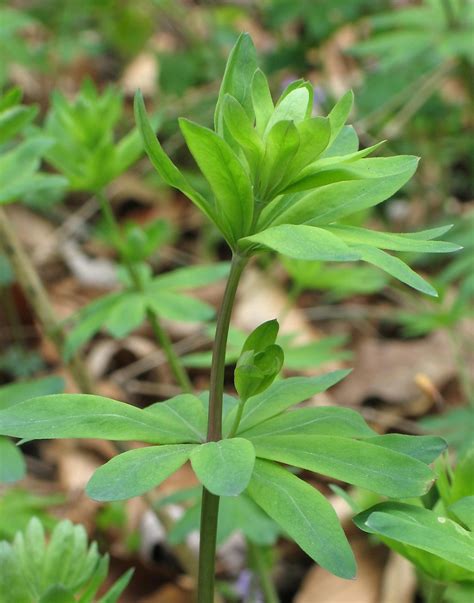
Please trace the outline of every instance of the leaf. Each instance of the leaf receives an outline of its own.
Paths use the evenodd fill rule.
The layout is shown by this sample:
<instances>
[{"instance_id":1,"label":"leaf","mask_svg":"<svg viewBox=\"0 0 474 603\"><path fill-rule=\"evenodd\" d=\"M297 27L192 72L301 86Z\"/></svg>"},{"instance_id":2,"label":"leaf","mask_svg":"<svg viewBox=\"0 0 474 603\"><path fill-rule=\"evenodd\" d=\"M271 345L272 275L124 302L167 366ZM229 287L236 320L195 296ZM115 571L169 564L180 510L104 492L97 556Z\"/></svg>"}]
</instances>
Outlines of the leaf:
<instances>
[{"instance_id":1,"label":"leaf","mask_svg":"<svg viewBox=\"0 0 474 603\"><path fill-rule=\"evenodd\" d=\"M354 95L352 91L347 91L339 100L328 115L331 128L331 134L329 143L329 147L341 131L351 111L354 99Z\"/></svg>"},{"instance_id":2,"label":"leaf","mask_svg":"<svg viewBox=\"0 0 474 603\"><path fill-rule=\"evenodd\" d=\"M242 438L232 438L214 442L208 442L197 447L191 452L191 464L196 475L205 488L217 496L238 496L247 486L251 477L255 461L255 451L251 442Z\"/></svg>"},{"instance_id":3,"label":"leaf","mask_svg":"<svg viewBox=\"0 0 474 603\"><path fill-rule=\"evenodd\" d=\"M234 384L241 400L244 401L262 392L268 388L280 372L282 368L284 360L284 354L282 348L277 345L269 345L264 351L255 353L252 351L244 352L240 357L234 372Z\"/></svg>"},{"instance_id":4,"label":"leaf","mask_svg":"<svg viewBox=\"0 0 474 603\"><path fill-rule=\"evenodd\" d=\"M298 131L295 125L292 121L282 120L274 124L266 137L265 151L258 175L259 179L258 193L255 195L261 200L270 200L277 190L281 182L284 181L292 160L297 152L299 145L299 136Z\"/></svg>"},{"instance_id":5,"label":"leaf","mask_svg":"<svg viewBox=\"0 0 474 603\"><path fill-rule=\"evenodd\" d=\"M208 181L216 198L218 211L224 218L232 233L234 241L247 233L252 223L253 213L253 198L251 182L247 173L227 142L212 131L188 120L181 118L179 122L182 133L190 150L200 169Z\"/></svg>"},{"instance_id":6,"label":"leaf","mask_svg":"<svg viewBox=\"0 0 474 603\"><path fill-rule=\"evenodd\" d=\"M223 110L224 122L232 137L242 149L251 169L252 175L256 173L258 167L263 154L264 149L262 141L256 132L251 121L243 108L234 97L226 93L223 103Z\"/></svg>"},{"instance_id":7,"label":"leaf","mask_svg":"<svg viewBox=\"0 0 474 603\"><path fill-rule=\"evenodd\" d=\"M248 247L255 243L276 251L288 257L305 260L346 261L354 261L360 259L360 255L349 247L340 239L326 230L317 227L302 225L283 224L269 228L253 235L240 239L239 244L242 248Z\"/></svg>"},{"instance_id":8,"label":"leaf","mask_svg":"<svg viewBox=\"0 0 474 603\"><path fill-rule=\"evenodd\" d=\"M282 380L272 384L266 391L248 400L243 412L239 431L242 432L284 411L288 408L305 400L318 393L325 391L349 374L349 370L339 370L314 377L294 377ZM224 420L224 433L228 433L234 422L237 409L233 408Z\"/></svg>"},{"instance_id":9,"label":"leaf","mask_svg":"<svg viewBox=\"0 0 474 603\"><path fill-rule=\"evenodd\" d=\"M305 119L309 100L309 93L306 87L299 87L292 91L281 100L274 110L265 128L264 138L266 138L276 123L280 121L291 121L297 123Z\"/></svg>"},{"instance_id":10,"label":"leaf","mask_svg":"<svg viewBox=\"0 0 474 603\"><path fill-rule=\"evenodd\" d=\"M375 437L376 432L369 428L359 413L351 409L332 406L320 407L303 408L281 414L257 425L243 432L244 437L251 439L254 437L280 435L336 435L346 437ZM243 433L240 428L237 433Z\"/></svg>"},{"instance_id":11,"label":"leaf","mask_svg":"<svg viewBox=\"0 0 474 603\"><path fill-rule=\"evenodd\" d=\"M265 350L269 346L275 344L279 329L279 325L277 319L272 319L261 324L250 333L243 344L241 353L248 351L261 352Z\"/></svg>"},{"instance_id":12,"label":"leaf","mask_svg":"<svg viewBox=\"0 0 474 603\"><path fill-rule=\"evenodd\" d=\"M460 246L449 242L428 240L424 238L425 233L430 236L431 231L420 231L415 238L410 234L401 234L378 232L356 227L345 225L333 225L326 228L328 231L343 239L346 243L365 245L395 251L400 251L422 253L442 253L456 251L462 248Z\"/></svg>"},{"instance_id":13,"label":"leaf","mask_svg":"<svg viewBox=\"0 0 474 603\"><path fill-rule=\"evenodd\" d=\"M3 144L14 137L17 133L22 131L26 125L32 121L38 112L37 107L33 106L29 106L17 105L2 111L0 108L0 144Z\"/></svg>"},{"instance_id":14,"label":"leaf","mask_svg":"<svg viewBox=\"0 0 474 603\"><path fill-rule=\"evenodd\" d=\"M144 320L146 308L146 298L140 293L131 292L129 293L124 292L110 310L104 323L104 327L116 338L122 338L140 326Z\"/></svg>"},{"instance_id":15,"label":"leaf","mask_svg":"<svg viewBox=\"0 0 474 603\"><path fill-rule=\"evenodd\" d=\"M144 412L151 413L159 421L161 432L165 431L169 434L172 434L175 442L201 442L205 440L207 428L207 415L200 399L192 394L182 394L165 401L156 403L146 408Z\"/></svg>"},{"instance_id":16,"label":"leaf","mask_svg":"<svg viewBox=\"0 0 474 603\"><path fill-rule=\"evenodd\" d=\"M195 298L190 297L180 294L162 291L158 291L155 295L146 294L146 302L148 307L159 316L172 320L188 322L197 322L210 320L214 316L215 312L214 308L208 304Z\"/></svg>"},{"instance_id":17,"label":"leaf","mask_svg":"<svg viewBox=\"0 0 474 603\"><path fill-rule=\"evenodd\" d=\"M448 511L456 516L471 532L474 531L474 496L466 496L459 499L448 507Z\"/></svg>"},{"instance_id":18,"label":"leaf","mask_svg":"<svg viewBox=\"0 0 474 603\"><path fill-rule=\"evenodd\" d=\"M8 408L30 398L50 394L59 393L63 391L65 384L64 378L53 375L37 379L32 381L20 382L6 385L0 387L0 410Z\"/></svg>"},{"instance_id":19,"label":"leaf","mask_svg":"<svg viewBox=\"0 0 474 603\"><path fill-rule=\"evenodd\" d=\"M215 222L215 211L211 204L191 186L179 170L165 153L155 135L148 118L145 107L143 97L140 91L136 92L134 104L135 116L138 128L142 136L145 150L151 162L157 171L168 185L179 190L185 195L210 219Z\"/></svg>"},{"instance_id":20,"label":"leaf","mask_svg":"<svg viewBox=\"0 0 474 603\"><path fill-rule=\"evenodd\" d=\"M49 588L40 599L38 603L75 603L76 599L73 594L67 589L62 586L57 584Z\"/></svg>"},{"instance_id":21,"label":"leaf","mask_svg":"<svg viewBox=\"0 0 474 603\"><path fill-rule=\"evenodd\" d=\"M434 436L411 436L399 434L387 434L385 435L379 435L366 438L365 441L371 444L379 445L412 457L428 464L434 461L447 447L447 443L442 438Z\"/></svg>"},{"instance_id":22,"label":"leaf","mask_svg":"<svg viewBox=\"0 0 474 603\"><path fill-rule=\"evenodd\" d=\"M331 477L390 497L403 498L422 495L427 492L434 480L434 474L425 464L411 457L380 446L343 437L322 435L314 436L281 435L256 437L252 439L258 457L264 458L293 465Z\"/></svg>"},{"instance_id":23,"label":"leaf","mask_svg":"<svg viewBox=\"0 0 474 603\"><path fill-rule=\"evenodd\" d=\"M4 437L0 437L0 483L12 483L23 478L26 472L25 462L22 454L18 447L10 440Z\"/></svg>"},{"instance_id":24,"label":"leaf","mask_svg":"<svg viewBox=\"0 0 474 603\"><path fill-rule=\"evenodd\" d=\"M256 120L256 131L262 138L268 122L272 115L274 110L274 106L271 94L266 77L260 69L257 69L252 77L251 90L252 102Z\"/></svg>"},{"instance_id":25,"label":"leaf","mask_svg":"<svg viewBox=\"0 0 474 603\"><path fill-rule=\"evenodd\" d=\"M174 441L173 435L162 432L160 422L152 414L125 403L104 397L84 394L59 394L29 399L0 412L0 434L30 439L79 438L98 438L116 440L136 440L153 443Z\"/></svg>"},{"instance_id":26,"label":"leaf","mask_svg":"<svg viewBox=\"0 0 474 603\"><path fill-rule=\"evenodd\" d=\"M401 260L379 249L360 245L352 247L360 254L361 259L383 270L395 278L417 290L433 297L438 297L438 294L434 288Z\"/></svg>"},{"instance_id":27,"label":"leaf","mask_svg":"<svg viewBox=\"0 0 474 603\"><path fill-rule=\"evenodd\" d=\"M142 495L157 486L178 469L186 462L195 446L181 444L177 445L152 446L128 451L118 455L96 470L86 487L86 492L92 499L100 501L108 501L123 500Z\"/></svg>"},{"instance_id":28,"label":"leaf","mask_svg":"<svg viewBox=\"0 0 474 603\"><path fill-rule=\"evenodd\" d=\"M359 528L367 532L380 535L401 543L426 551L462 568L474 573L474 562L473 555L474 539L473 535L451 520L433 511L416 506L395 502L385 502L374 506L356 516L353 520Z\"/></svg>"},{"instance_id":29,"label":"leaf","mask_svg":"<svg viewBox=\"0 0 474 603\"><path fill-rule=\"evenodd\" d=\"M183 268L179 268L159 275L153 279L147 289L153 291L190 289L202 287L220 280L228 275L230 268L230 262L219 262L211 265L187 266Z\"/></svg>"},{"instance_id":30,"label":"leaf","mask_svg":"<svg viewBox=\"0 0 474 603\"><path fill-rule=\"evenodd\" d=\"M334 510L324 496L317 490L282 468L268 462L257 460L255 466L251 481L247 490L249 495L269 516L277 522L314 561L337 576L348 579L355 577L356 569L354 557Z\"/></svg>"},{"instance_id":31,"label":"leaf","mask_svg":"<svg viewBox=\"0 0 474 603\"><path fill-rule=\"evenodd\" d=\"M134 572L133 567L124 573L113 585L107 592L104 596L99 599L98 603L116 603L123 592L128 585L132 577Z\"/></svg>"},{"instance_id":32,"label":"leaf","mask_svg":"<svg viewBox=\"0 0 474 603\"><path fill-rule=\"evenodd\" d=\"M288 173L293 180L304 167L316 160L328 145L330 137L330 123L327 118L319 117L306 119L297 125L297 131L299 135L299 147L288 168Z\"/></svg>"},{"instance_id":33,"label":"leaf","mask_svg":"<svg viewBox=\"0 0 474 603\"><path fill-rule=\"evenodd\" d=\"M324 178L335 166L322 170L314 174L316 188L308 192L286 195L267 207L262 214L259 226L263 223L280 224L295 224L306 223L317 226L329 224L346 216L376 205L390 197L410 179L416 170L418 158L410 156L396 156L398 157L361 159L356 162L340 166L334 175L335 181L324 182Z\"/></svg>"},{"instance_id":34,"label":"leaf","mask_svg":"<svg viewBox=\"0 0 474 603\"><path fill-rule=\"evenodd\" d=\"M257 68L256 53L250 34L242 33L230 53L227 62L216 105L214 117L214 125L215 131L222 136L223 130L222 105L225 94L229 94L235 98L245 110L249 118L253 119L253 106L251 96L251 84L253 76Z\"/></svg>"}]
</instances>

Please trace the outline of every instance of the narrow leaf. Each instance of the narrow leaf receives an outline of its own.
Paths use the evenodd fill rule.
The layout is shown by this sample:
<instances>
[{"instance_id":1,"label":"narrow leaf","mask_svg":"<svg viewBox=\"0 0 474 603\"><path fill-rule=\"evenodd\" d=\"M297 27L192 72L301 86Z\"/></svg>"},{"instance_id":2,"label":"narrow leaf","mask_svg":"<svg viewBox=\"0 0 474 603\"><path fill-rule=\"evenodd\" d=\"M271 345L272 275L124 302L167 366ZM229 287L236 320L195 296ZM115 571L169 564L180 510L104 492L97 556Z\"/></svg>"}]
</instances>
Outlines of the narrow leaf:
<instances>
[{"instance_id":1,"label":"narrow leaf","mask_svg":"<svg viewBox=\"0 0 474 603\"><path fill-rule=\"evenodd\" d=\"M331 135L329 145L335 140L342 129L351 111L354 99L354 95L352 91L348 91L339 100L328 115L331 127Z\"/></svg>"},{"instance_id":2,"label":"narrow leaf","mask_svg":"<svg viewBox=\"0 0 474 603\"><path fill-rule=\"evenodd\" d=\"M156 403L146 408L145 413L152 413L159 423L163 432L165 429L168 434L172 434L176 442L201 442L205 440L207 425L207 415L200 399L192 394L182 394L165 401Z\"/></svg>"},{"instance_id":3,"label":"narrow leaf","mask_svg":"<svg viewBox=\"0 0 474 603\"><path fill-rule=\"evenodd\" d=\"M406 498L425 494L433 483L434 475L427 465L413 458L383 447L368 443L337 436L297 436L293 435L279 436L252 438L258 457L286 463L338 479L387 496L398 498Z\"/></svg>"},{"instance_id":4,"label":"narrow leaf","mask_svg":"<svg viewBox=\"0 0 474 603\"><path fill-rule=\"evenodd\" d=\"M165 446L153 446L127 451L115 457L97 470L88 483L86 489L87 494L95 500L106 501L123 500L142 495L157 486L178 469L186 462L195 446L191 445L167 445Z\"/></svg>"},{"instance_id":5,"label":"narrow leaf","mask_svg":"<svg viewBox=\"0 0 474 603\"><path fill-rule=\"evenodd\" d=\"M369 437L365 439L368 443L382 446L412 457L428 464L433 462L447 447L446 441L439 437L435 436L413 436L398 434L387 434Z\"/></svg>"},{"instance_id":6,"label":"narrow leaf","mask_svg":"<svg viewBox=\"0 0 474 603\"><path fill-rule=\"evenodd\" d=\"M0 437L0 484L5 483L12 483L23 478L26 472L25 462L22 454L19 448L10 440L4 437Z\"/></svg>"},{"instance_id":7,"label":"narrow leaf","mask_svg":"<svg viewBox=\"0 0 474 603\"><path fill-rule=\"evenodd\" d=\"M247 492L252 499L275 521L281 526L310 557L320 565L337 576L348 579L353 578L356 572L355 559L334 510L326 499L319 491L282 468L272 463L257 460Z\"/></svg>"},{"instance_id":8,"label":"narrow leaf","mask_svg":"<svg viewBox=\"0 0 474 603\"><path fill-rule=\"evenodd\" d=\"M360 259L360 253L354 251L339 238L326 230L316 227L303 225L281 224L281 225L269 228L256 234L240 239L239 244L242 248L248 247L254 243L272 249L285 256L303 260L348 261L354 261Z\"/></svg>"},{"instance_id":9,"label":"narrow leaf","mask_svg":"<svg viewBox=\"0 0 474 603\"><path fill-rule=\"evenodd\" d=\"M274 106L271 94L266 77L260 69L257 69L252 77L251 92L253 105L256 121L256 129L261 138L263 136L268 122L274 111Z\"/></svg>"}]
</instances>

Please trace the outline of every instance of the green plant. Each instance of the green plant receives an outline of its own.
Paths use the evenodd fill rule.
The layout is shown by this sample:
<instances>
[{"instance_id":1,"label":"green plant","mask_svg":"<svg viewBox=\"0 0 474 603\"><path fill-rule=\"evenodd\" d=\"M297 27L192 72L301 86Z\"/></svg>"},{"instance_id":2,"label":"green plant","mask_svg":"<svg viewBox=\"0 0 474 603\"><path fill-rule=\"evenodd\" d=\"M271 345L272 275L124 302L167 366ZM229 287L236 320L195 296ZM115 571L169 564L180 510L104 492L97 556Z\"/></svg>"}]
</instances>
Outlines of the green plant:
<instances>
[{"instance_id":1,"label":"green plant","mask_svg":"<svg viewBox=\"0 0 474 603\"><path fill-rule=\"evenodd\" d=\"M422 589L428 602L433 603L438 601L455 602L470 601L474 590L474 563L472 553L474 546L474 492L472 476L474 469L474 450L472 447L453 471L447 458L437 461L438 478L434 489L425 497L412 502L383 502L367 509L355 516L354 521L359 528L376 536L390 548L410 560L418 571Z\"/></svg>"},{"instance_id":2,"label":"green plant","mask_svg":"<svg viewBox=\"0 0 474 603\"><path fill-rule=\"evenodd\" d=\"M48 512L50 508L64 503L64 496L55 494L46 496L34 494L27 490L19 487L12 487L5 490L0 497L0 538L9 541L13 540L16 532L24 530L33 516L37 517L42 523L47 530L51 530L57 523L57 519Z\"/></svg>"},{"instance_id":3,"label":"green plant","mask_svg":"<svg viewBox=\"0 0 474 603\"><path fill-rule=\"evenodd\" d=\"M98 552L96 542L89 545L86 532L82 525L74 525L68 520L61 521L53 529L50 540L46 540L43 524L36 518L32 518L24 532L17 532L12 544L5 541L0 542L0 557L2 570L0 574L0 603L72 603L79 601L86 603L115 603L127 585L134 570L127 571L110 589L106 594L97 599L96 595L107 577L109 562L108 555L102 556Z\"/></svg>"},{"instance_id":4,"label":"green plant","mask_svg":"<svg viewBox=\"0 0 474 603\"><path fill-rule=\"evenodd\" d=\"M214 131L183 119L179 122L186 142L209 185L208 195L199 194L164 153L148 120L141 95L136 96L136 116L149 157L165 181L188 196L218 228L229 245L233 256L226 288L218 316L211 369L209 394L198 396L186 393L143 410L100 396L61 395L36 398L0 412L0 433L28 438L91 437L118 440L139 440L153 445L122 453L97 470L86 488L90 496L98 500L119 500L142 494L160 483L189 459L203 489L201 509L201 540L198 594L200 603L213 601L215 548L220 497L248 496L321 565L341 577L350 578L355 575L355 561L333 508L321 493L278 464L282 463L325 474L397 499L425 494L435 476L428 466L446 446L441 437L378 436L353 410L332 407L290 408L342 380L348 371L337 371L316 377L296 377L275 381L283 365L283 349L275 343L279 324L274 320L261 325L244 341L233 376L238 399L223 396L226 341L238 281L251 256L269 249L297 259L325 261L367 261L427 295L437 295L433 288L398 258L382 250L444 252L459 249L456 245L432 240L448 230L444 227L408 235L377 232L338 223L343 217L378 204L396 192L413 174L418 160L414 157L366 158L379 145L359 151L355 130L345 125L352 103L352 94L346 94L326 118L311 118L312 88L306 81L292 82L274 106L264 74L257 68L255 51L249 35L241 35L229 58L216 107Z\"/></svg>"}]
</instances>

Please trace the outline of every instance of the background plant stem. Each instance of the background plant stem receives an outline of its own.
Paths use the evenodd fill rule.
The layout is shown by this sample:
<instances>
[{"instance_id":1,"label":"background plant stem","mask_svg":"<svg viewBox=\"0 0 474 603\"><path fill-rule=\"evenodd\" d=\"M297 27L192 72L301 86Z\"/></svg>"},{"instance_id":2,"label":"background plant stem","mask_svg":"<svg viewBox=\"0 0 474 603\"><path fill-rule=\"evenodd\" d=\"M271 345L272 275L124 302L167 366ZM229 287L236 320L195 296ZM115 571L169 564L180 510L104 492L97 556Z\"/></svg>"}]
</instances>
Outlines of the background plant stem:
<instances>
[{"instance_id":1,"label":"background plant stem","mask_svg":"<svg viewBox=\"0 0 474 603\"><path fill-rule=\"evenodd\" d=\"M207 441L219 441L222 437L222 406L224 382L225 357L228 334L232 310L239 281L248 259L235 254L232 259L231 267L221 306L218 314L211 369L210 384L208 430ZM198 593L198 603L211 603L214 599L215 565L216 541L219 506L219 498L203 488L201 515L199 566Z\"/></svg>"},{"instance_id":2,"label":"background plant stem","mask_svg":"<svg viewBox=\"0 0 474 603\"><path fill-rule=\"evenodd\" d=\"M259 580L259 584L263 595L265 603L279 603L278 595L271 579L265 559L264 548L254 543L248 539L246 539L247 548L251 561Z\"/></svg>"},{"instance_id":3,"label":"background plant stem","mask_svg":"<svg viewBox=\"0 0 474 603\"><path fill-rule=\"evenodd\" d=\"M29 303L33 309L47 336L53 343L62 357L65 339L65 332L57 320L46 291L28 255L24 249L13 228L4 209L0 208L0 247L12 265L17 279ZM94 384L80 356L76 354L67 364L70 372L79 389L83 393L92 393L94 389Z\"/></svg>"},{"instance_id":4,"label":"background plant stem","mask_svg":"<svg viewBox=\"0 0 474 603\"><path fill-rule=\"evenodd\" d=\"M162 327L159 318L153 310L148 309L146 315L156 341L163 351L176 381L185 392L192 392L192 384L186 371L180 361L166 332ZM113 213L109 202L102 191L97 191L96 196L99 203L102 214L110 229L113 237L115 250L118 252L122 263L125 267L136 291L143 292L143 285L135 266L122 250L122 237L119 225Z\"/></svg>"}]
</instances>

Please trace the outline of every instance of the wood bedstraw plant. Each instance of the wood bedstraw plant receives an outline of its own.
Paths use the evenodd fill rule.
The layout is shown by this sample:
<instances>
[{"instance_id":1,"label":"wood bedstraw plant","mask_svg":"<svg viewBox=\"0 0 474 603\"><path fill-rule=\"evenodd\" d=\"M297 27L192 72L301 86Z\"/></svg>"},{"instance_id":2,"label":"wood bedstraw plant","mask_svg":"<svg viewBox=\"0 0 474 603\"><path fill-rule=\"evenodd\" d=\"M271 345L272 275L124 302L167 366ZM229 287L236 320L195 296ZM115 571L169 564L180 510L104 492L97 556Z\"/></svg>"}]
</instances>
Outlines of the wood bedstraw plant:
<instances>
[{"instance_id":1,"label":"wood bedstraw plant","mask_svg":"<svg viewBox=\"0 0 474 603\"><path fill-rule=\"evenodd\" d=\"M350 214L384 201L406 183L416 169L416 157L366 158L379 145L359 151L355 130L344 125L351 109L352 93L345 94L326 118L312 116L312 87L306 81L291 83L274 106L265 75L257 68L255 50L249 35L241 35L229 58L216 106L214 131L183 119L179 123L189 148L210 187L207 195L198 194L163 151L148 120L140 93L136 98L136 117L150 160L166 182L188 196L220 230L233 253L225 294L219 308L208 392L198 396L188 392L142 410L119 401L91 395L52 395L29 400L0 412L0 433L23 438L94 438L141 441L151 445L121 453L96 471L86 490L96 500L119 500L137 496L155 487L189 460L203 488L202 502L198 597L199 603L211 603L214 595L214 562L220 497L246 495L259 506L319 564L340 577L353 578L356 572L354 557L332 506L321 493L280 464L290 465L363 487L393 499L420 496L429 489L435 477L429 465L445 447L443 439L433 436L377 435L354 410L334 407L291 408L337 383L349 372L341 370L315 377L297 377L275 380L283 366L283 351L275 342L279 324L271 320L258 327L246 340L236 365L234 381L238 399L223 396L226 342L235 295L242 272L252 255L269 249L297 259L331 261L368 261L419 291L436 296L434 289L399 259L383 250L449 252L458 246L432 240L448 230L444 227L412 234L391 234L346 226L339 221Z\"/></svg>"}]
</instances>

